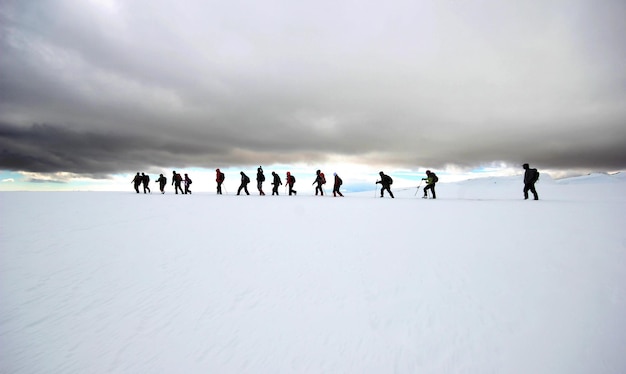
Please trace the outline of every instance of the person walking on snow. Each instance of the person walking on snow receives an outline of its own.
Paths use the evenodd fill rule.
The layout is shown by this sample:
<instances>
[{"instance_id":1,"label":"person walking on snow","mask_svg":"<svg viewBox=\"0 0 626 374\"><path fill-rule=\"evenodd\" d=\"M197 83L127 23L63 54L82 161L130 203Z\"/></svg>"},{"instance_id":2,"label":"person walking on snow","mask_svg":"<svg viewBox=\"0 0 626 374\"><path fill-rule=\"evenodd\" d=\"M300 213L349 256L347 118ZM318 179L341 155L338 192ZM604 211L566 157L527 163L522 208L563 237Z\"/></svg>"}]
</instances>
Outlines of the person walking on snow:
<instances>
[{"instance_id":1,"label":"person walking on snow","mask_svg":"<svg viewBox=\"0 0 626 374\"><path fill-rule=\"evenodd\" d=\"M189 175L185 173L184 181L185 191L184 193L187 194L191 194L192 192L190 189L190 185L192 184L192 180L187 176Z\"/></svg>"},{"instance_id":2,"label":"person walking on snow","mask_svg":"<svg viewBox=\"0 0 626 374\"><path fill-rule=\"evenodd\" d=\"M273 185L272 194L273 195L279 195L278 190L279 186L282 185L282 182L278 174L273 171L272 170L273 181L271 184Z\"/></svg>"},{"instance_id":3,"label":"person walking on snow","mask_svg":"<svg viewBox=\"0 0 626 374\"><path fill-rule=\"evenodd\" d=\"M131 183L134 183L134 188L137 194L138 192L139 194L139 187L143 181L143 179L139 172L138 171Z\"/></svg>"},{"instance_id":4,"label":"person walking on snow","mask_svg":"<svg viewBox=\"0 0 626 374\"><path fill-rule=\"evenodd\" d=\"M333 196L337 197L337 194L342 197L344 196L339 190L341 185L343 184L342 179L336 174L338 173L334 173L334 181L333 192Z\"/></svg>"},{"instance_id":5,"label":"person walking on snow","mask_svg":"<svg viewBox=\"0 0 626 374\"><path fill-rule=\"evenodd\" d=\"M534 168L530 168L528 163L523 164L523 169L525 170L524 179L524 187L523 191L525 200L528 199L528 191L532 192L534 196L534 200L538 200L538 196L537 192L535 188L535 183L538 181L540 173Z\"/></svg>"},{"instance_id":6,"label":"person walking on snow","mask_svg":"<svg viewBox=\"0 0 626 374\"><path fill-rule=\"evenodd\" d=\"M289 188L289 196L293 195L291 194L297 195L297 191L293 189L293 187L296 181L295 177L288 171L287 174L286 179L286 183Z\"/></svg>"},{"instance_id":7,"label":"person walking on snow","mask_svg":"<svg viewBox=\"0 0 626 374\"><path fill-rule=\"evenodd\" d=\"M261 196L264 196L265 194L262 189L262 184L265 180L265 178L262 167L260 165L259 168L257 170L257 174L256 178L257 184L257 188Z\"/></svg>"},{"instance_id":8,"label":"person walking on snow","mask_svg":"<svg viewBox=\"0 0 626 374\"><path fill-rule=\"evenodd\" d=\"M380 171L379 174L381 178L381 180L377 181L376 184L381 184L380 197L382 198L384 195L384 191L387 190L392 199L394 196L390 189L390 187L393 182L393 181L391 177L383 173L383 171Z\"/></svg>"},{"instance_id":9,"label":"person walking on snow","mask_svg":"<svg viewBox=\"0 0 626 374\"><path fill-rule=\"evenodd\" d=\"M317 196L319 191L319 193L322 197L324 194L323 190L322 185L326 183L325 177L323 173L319 170L317 170L316 173L316 178L312 185L317 184L316 188L315 189L315 195Z\"/></svg>"},{"instance_id":10,"label":"person walking on snow","mask_svg":"<svg viewBox=\"0 0 626 374\"><path fill-rule=\"evenodd\" d=\"M217 169L216 170L216 174L217 190L217 194L222 194L222 189L221 187L225 177L224 173L221 172L219 168Z\"/></svg>"},{"instance_id":11,"label":"person walking on snow","mask_svg":"<svg viewBox=\"0 0 626 374\"><path fill-rule=\"evenodd\" d=\"M184 194L182 187L181 188L182 176L179 174L175 172L177 171L173 171L172 184L173 185L175 185L175 193L178 194L179 189L182 195L183 194Z\"/></svg>"},{"instance_id":12,"label":"person walking on snow","mask_svg":"<svg viewBox=\"0 0 626 374\"><path fill-rule=\"evenodd\" d=\"M248 183L250 183L250 178L242 171L240 172L241 178L241 183L238 189L237 194L238 195L240 195L241 190L243 189L247 196L249 193L247 187Z\"/></svg>"},{"instance_id":13,"label":"person walking on snow","mask_svg":"<svg viewBox=\"0 0 626 374\"><path fill-rule=\"evenodd\" d=\"M149 175L142 173L142 179L144 194L145 194L147 189L148 193L151 193L151 191L149 187L150 178Z\"/></svg>"},{"instance_id":14,"label":"person walking on snow","mask_svg":"<svg viewBox=\"0 0 626 374\"><path fill-rule=\"evenodd\" d=\"M160 177L155 181L155 183L159 183L160 190L163 195L164 193L164 189L167 182L166 176L165 178L162 173L161 175L160 173Z\"/></svg>"},{"instance_id":15,"label":"person walking on snow","mask_svg":"<svg viewBox=\"0 0 626 374\"><path fill-rule=\"evenodd\" d=\"M435 173L434 173L427 169L426 173L427 177L426 178L422 178L422 180L425 180L427 185L424 188L424 194L423 198L428 198L428 193L426 191L431 190L433 199L437 199L436 198L435 184L438 182L438 178Z\"/></svg>"}]
</instances>

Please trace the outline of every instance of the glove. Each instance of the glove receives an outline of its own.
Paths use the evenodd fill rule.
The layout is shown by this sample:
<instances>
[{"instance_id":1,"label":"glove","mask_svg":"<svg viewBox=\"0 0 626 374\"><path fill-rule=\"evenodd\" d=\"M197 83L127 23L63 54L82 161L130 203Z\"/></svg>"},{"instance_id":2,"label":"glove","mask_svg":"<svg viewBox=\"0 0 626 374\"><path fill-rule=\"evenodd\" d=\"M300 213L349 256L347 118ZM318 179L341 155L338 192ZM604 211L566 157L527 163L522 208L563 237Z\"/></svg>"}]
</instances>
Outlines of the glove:
<instances>
[{"instance_id":1,"label":"glove","mask_svg":"<svg viewBox=\"0 0 626 374\"><path fill-rule=\"evenodd\" d=\"M427 178L422 178L422 180L427 180Z\"/></svg>"}]
</instances>

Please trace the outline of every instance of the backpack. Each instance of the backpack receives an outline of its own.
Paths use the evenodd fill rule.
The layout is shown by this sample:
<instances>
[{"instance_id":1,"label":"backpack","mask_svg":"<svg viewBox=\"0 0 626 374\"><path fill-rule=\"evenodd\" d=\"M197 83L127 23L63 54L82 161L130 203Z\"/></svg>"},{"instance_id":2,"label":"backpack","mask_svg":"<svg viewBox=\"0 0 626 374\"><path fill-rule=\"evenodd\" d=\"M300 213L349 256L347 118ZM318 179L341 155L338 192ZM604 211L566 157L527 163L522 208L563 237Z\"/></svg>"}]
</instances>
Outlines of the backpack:
<instances>
[{"instance_id":1,"label":"backpack","mask_svg":"<svg viewBox=\"0 0 626 374\"><path fill-rule=\"evenodd\" d=\"M246 175L244 175L244 183L248 183L250 182L250 178Z\"/></svg>"},{"instance_id":2,"label":"backpack","mask_svg":"<svg viewBox=\"0 0 626 374\"><path fill-rule=\"evenodd\" d=\"M432 173L433 177L433 182L436 183L438 182L438 176L434 173Z\"/></svg>"},{"instance_id":3,"label":"backpack","mask_svg":"<svg viewBox=\"0 0 626 374\"><path fill-rule=\"evenodd\" d=\"M337 177L338 185L341 186L343 182L341 178L339 177Z\"/></svg>"},{"instance_id":4,"label":"backpack","mask_svg":"<svg viewBox=\"0 0 626 374\"><path fill-rule=\"evenodd\" d=\"M324 173L320 173L320 177L321 177L322 184L326 184L326 181Z\"/></svg>"},{"instance_id":5,"label":"backpack","mask_svg":"<svg viewBox=\"0 0 626 374\"><path fill-rule=\"evenodd\" d=\"M265 181L265 177L264 174L261 173L260 175L259 173L258 180L262 182Z\"/></svg>"},{"instance_id":6,"label":"backpack","mask_svg":"<svg viewBox=\"0 0 626 374\"><path fill-rule=\"evenodd\" d=\"M192 181L189 177L188 180L189 185L192 184Z\"/></svg>"},{"instance_id":7,"label":"backpack","mask_svg":"<svg viewBox=\"0 0 626 374\"><path fill-rule=\"evenodd\" d=\"M536 176L535 177L535 181L536 183L539 179L539 177L540 173L535 169Z\"/></svg>"},{"instance_id":8,"label":"backpack","mask_svg":"<svg viewBox=\"0 0 626 374\"><path fill-rule=\"evenodd\" d=\"M389 185L393 184L393 180L392 177L388 176L387 176L389 184Z\"/></svg>"},{"instance_id":9,"label":"backpack","mask_svg":"<svg viewBox=\"0 0 626 374\"><path fill-rule=\"evenodd\" d=\"M222 182L223 182L225 178L225 174L224 173L220 171L220 178Z\"/></svg>"},{"instance_id":10,"label":"backpack","mask_svg":"<svg viewBox=\"0 0 626 374\"><path fill-rule=\"evenodd\" d=\"M290 175L290 182L291 184L295 184L296 180L296 178L292 175Z\"/></svg>"}]
</instances>

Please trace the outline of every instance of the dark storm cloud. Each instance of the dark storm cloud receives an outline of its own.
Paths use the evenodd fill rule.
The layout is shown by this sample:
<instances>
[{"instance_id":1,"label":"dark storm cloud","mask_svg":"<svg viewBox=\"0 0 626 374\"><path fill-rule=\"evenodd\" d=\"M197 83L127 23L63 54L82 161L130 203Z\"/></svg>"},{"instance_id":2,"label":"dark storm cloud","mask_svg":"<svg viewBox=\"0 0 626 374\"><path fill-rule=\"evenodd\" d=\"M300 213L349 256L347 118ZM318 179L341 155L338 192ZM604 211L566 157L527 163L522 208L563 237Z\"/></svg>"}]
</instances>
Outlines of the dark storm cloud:
<instances>
[{"instance_id":1,"label":"dark storm cloud","mask_svg":"<svg viewBox=\"0 0 626 374\"><path fill-rule=\"evenodd\" d=\"M332 161L333 155L364 164L385 164L403 167L456 165L469 168L493 162L528 162L555 169L622 169L626 167L626 72L622 66L626 58L626 27L620 16L626 9L624 2L557 1L503 2L446 1L343 4L321 1L309 5L280 1L262 5L236 2L160 2L89 1L9 2L0 7L0 169L104 175L164 166L208 167L253 164Z\"/></svg>"},{"instance_id":2,"label":"dark storm cloud","mask_svg":"<svg viewBox=\"0 0 626 374\"><path fill-rule=\"evenodd\" d=\"M188 161L200 163L199 157L204 156L212 151L216 153L223 152L224 148L205 146L192 141L181 143L178 139L169 140L143 135L118 134L90 131L78 131L64 126L46 125L34 125L27 128L0 123L0 165L7 170L25 170L42 173L67 172L94 175L136 170L153 165L186 165Z\"/></svg>"}]
</instances>

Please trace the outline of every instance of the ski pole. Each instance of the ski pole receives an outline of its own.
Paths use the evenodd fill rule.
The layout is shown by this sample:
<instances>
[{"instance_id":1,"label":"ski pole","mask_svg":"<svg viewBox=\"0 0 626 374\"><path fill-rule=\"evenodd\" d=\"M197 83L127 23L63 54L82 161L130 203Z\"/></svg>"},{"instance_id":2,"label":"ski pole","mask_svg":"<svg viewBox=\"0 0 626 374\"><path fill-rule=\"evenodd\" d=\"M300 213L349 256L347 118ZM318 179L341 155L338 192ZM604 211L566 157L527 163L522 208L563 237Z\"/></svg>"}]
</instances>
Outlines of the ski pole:
<instances>
[{"instance_id":1,"label":"ski pole","mask_svg":"<svg viewBox=\"0 0 626 374\"><path fill-rule=\"evenodd\" d=\"M379 181L377 180L375 184L374 194L374 198L376 198L377 190L377 186L375 185L377 185Z\"/></svg>"},{"instance_id":2,"label":"ski pole","mask_svg":"<svg viewBox=\"0 0 626 374\"><path fill-rule=\"evenodd\" d=\"M417 187L416 191L414 196L416 196L419 191L419 189L422 183L422 180L421 180Z\"/></svg>"}]
</instances>

